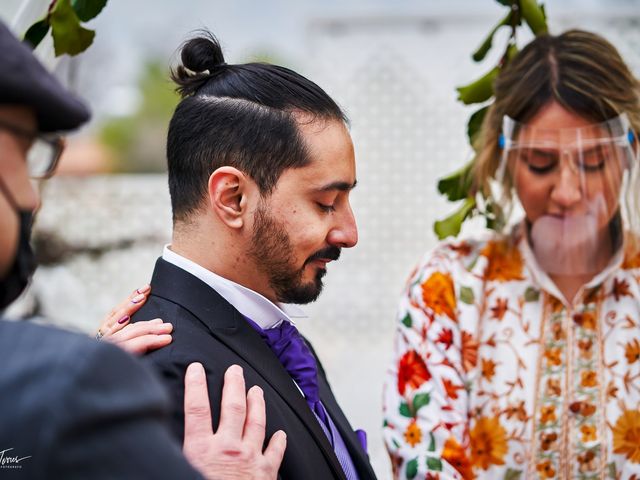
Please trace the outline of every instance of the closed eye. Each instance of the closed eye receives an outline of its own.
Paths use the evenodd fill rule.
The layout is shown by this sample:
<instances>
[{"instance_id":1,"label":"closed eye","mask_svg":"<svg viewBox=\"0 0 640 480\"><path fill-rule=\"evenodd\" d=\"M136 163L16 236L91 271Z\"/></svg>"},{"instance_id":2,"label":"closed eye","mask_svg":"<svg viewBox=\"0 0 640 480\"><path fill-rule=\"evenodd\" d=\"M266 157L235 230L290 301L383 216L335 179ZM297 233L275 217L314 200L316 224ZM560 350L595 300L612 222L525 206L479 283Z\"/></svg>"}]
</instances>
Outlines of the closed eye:
<instances>
[{"instance_id":1,"label":"closed eye","mask_svg":"<svg viewBox=\"0 0 640 480\"><path fill-rule=\"evenodd\" d=\"M318 207L324 212L326 213L330 213L336 210L334 205L328 205L317 202Z\"/></svg>"},{"instance_id":2,"label":"closed eye","mask_svg":"<svg viewBox=\"0 0 640 480\"><path fill-rule=\"evenodd\" d=\"M552 171L555 167L556 164L557 163L553 162L543 166L540 166L529 164L528 165L529 170L535 174L539 175L543 175L548 173Z\"/></svg>"},{"instance_id":3,"label":"closed eye","mask_svg":"<svg viewBox=\"0 0 640 480\"><path fill-rule=\"evenodd\" d=\"M520 151L520 157L524 162L532 173L539 175L543 175L552 171L556 166L558 162L558 156L557 152L541 150L533 148L535 149L524 149Z\"/></svg>"}]
</instances>

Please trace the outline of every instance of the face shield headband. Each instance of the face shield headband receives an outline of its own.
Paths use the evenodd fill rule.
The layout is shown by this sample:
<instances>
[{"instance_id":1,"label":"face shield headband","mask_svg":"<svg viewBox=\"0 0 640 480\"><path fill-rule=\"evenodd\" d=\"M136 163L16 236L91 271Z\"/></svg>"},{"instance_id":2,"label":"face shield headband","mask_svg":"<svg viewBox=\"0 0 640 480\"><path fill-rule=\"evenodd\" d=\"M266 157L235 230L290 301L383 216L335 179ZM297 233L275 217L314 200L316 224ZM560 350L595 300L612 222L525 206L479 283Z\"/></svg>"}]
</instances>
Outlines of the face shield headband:
<instances>
[{"instance_id":1,"label":"face shield headband","mask_svg":"<svg viewBox=\"0 0 640 480\"><path fill-rule=\"evenodd\" d=\"M605 122L573 128L548 129L521 123L505 115L499 142L502 151L500 164L496 172L496 182L509 192L514 191L517 204L524 210L531 245L540 266L550 274L565 275L578 275L593 274L601 270L621 243L623 235L623 219L629 221L631 212L637 216L636 210L629 208L629 182L637 175L636 140L627 117L623 114Z\"/></svg>"}]
</instances>

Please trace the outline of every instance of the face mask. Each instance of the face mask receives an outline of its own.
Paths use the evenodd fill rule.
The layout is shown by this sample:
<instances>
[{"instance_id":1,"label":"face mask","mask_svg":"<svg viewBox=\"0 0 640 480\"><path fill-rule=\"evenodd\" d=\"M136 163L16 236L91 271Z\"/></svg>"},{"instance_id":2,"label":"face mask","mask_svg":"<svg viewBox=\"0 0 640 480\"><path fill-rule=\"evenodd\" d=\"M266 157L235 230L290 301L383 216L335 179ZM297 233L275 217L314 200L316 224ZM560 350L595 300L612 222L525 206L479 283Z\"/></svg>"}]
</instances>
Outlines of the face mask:
<instances>
[{"instance_id":1,"label":"face mask","mask_svg":"<svg viewBox=\"0 0 640 480\"><path fill-rule=\"evenodd\" d=\"M16 299L25 289L36 267L36 263L35 256L30 244L31 229L33 218L33 212L19 209L13 198L9 193L3 182L0 181L0 188L11 205L19 217L20 224L19 229L19 241L17 250L13 264L5 275L0 281L0 311L4 309Z\"/></svg>"}]
</instances>

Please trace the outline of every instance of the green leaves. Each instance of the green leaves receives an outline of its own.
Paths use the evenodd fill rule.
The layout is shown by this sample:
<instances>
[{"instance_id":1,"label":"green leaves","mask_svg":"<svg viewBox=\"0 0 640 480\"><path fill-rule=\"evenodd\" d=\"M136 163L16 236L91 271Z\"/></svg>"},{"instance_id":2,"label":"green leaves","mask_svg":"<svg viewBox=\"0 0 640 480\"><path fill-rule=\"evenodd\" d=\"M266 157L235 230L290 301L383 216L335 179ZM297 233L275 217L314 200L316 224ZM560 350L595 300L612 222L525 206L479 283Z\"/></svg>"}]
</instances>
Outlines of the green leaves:
<instances>
[{"instance_id":1,"label":"green leaves","mask_svg":"<svg viewBox=\"0 0 640 480\"><path fill-rule=\"evenodd\" d=\"M489 99L493 96L493 82L500 70L500 68L496 66L479 78L467 85L455 88L458 92L458 100L466 105L483 102Z\"/></svg>"},{"instance_id":2,"label":"green leaves","mask_svg":"<svg viewBox=\"0 0 640 480\"><path fill-rule=\"evenodd\" d=\"M509 26L512 24L514 17L514 12L509 10L509 13L493 28L480 46L472 55L473 60L477 62L483 60L490 49L491 49L494 35L501 27L505 26Z\"/></svg>"},{"instance_id":3,"label":"green leaves","mask_svg":"<svg viewBox=\"0 0 640 480\"><path fill-rule=\"evenodd\" d=\"M411 405L405 402L402 402L399 407L399 414L407 418L415 418L416 414L420 408L429 404L431 399L429 393L420 393L415 395Z\"/></svg>"},{"instance_id":4,"label":"green leaves","mask_svg":"<svg viewBox=\"0 0 640 480\"><path fill-rule=\"evenodd\" d=\"M416 412L422 407L428 405L430 402L430 394L428 393L420 393L422 394L418 394L414 397L413 404L413 411Z\"/></svg>"},{"instance_id":5,"label":"green leaves","mask_svg":"<svg viewBox=\"0 0 640 480\"><path fill-rule=\"evenodd\" d=\"M505 480L518 480L521 478L522 474L522 470L517 470L509 468L506 472L503 478Z\"/></svg>"},{"instance_id":6,"label":"green leaves","mask_svg":"<svg viewBox=\"0 0 640 480\"><path fill-rule=\"evenodd\" d=\"M435 450L435 437L433 433L429 431L430 439L428 450L430 452L434 452Z\"/></svg>"},{"instance_id":7,"label":"green leaves","mask_svg":"<svg viewBox=\"0 0 640 480\"><path fill-rule=\"evenodd\" d=\"M106 4L108 0L52 0L51 4L45 17L32 25L25 34L24 40L30 43L33 48L37 47L51 29L54 45L55 55L59 56L63 54L75 55L87 49L92 43L95 36L95 32L82 26L81 21L85 22L91 20L100 13Z\"/></svg>"},{"instance_id":8,"label":"green leaves","mask_svg":"<svg viewBox=\"0 0 640 480\"><path fill-rule=\"evenodd\" d=\"M540 291L532 287L528 287L525 292L524 295L525 302L537 302L539 299L540 295Z\"/></svg>"},{"instance_id":9,"label":"green leaves","mask_svg":"<svg viewBox=\"0 0 640 480\"><path fill-rule=\"evenodd\" d=\"M443 239L449 236L457 236L461 229L462 224L465 219L472 214L473 210L476 206L476 200L472 197L468 197L459 209L445 219L434 222L434 231L439 239Z\"/></svg>"},{"instance_id":10,"label":"green leaves","mask_svg":"<svg viewBox=\"0 0 640 480\"><path fill-rule=\"evenodd\" d=\"M47 19L42 19L31 26L27 31L24 36L24 40L29 42L34 49L43 39L49 31L50 26Z\"/></svg>"},{"instance_id":11,"label":"green leaves","mask_svg":"<svg viewBox=\"0 0 640 480\"><path fill-rule=\"evenodd\" d=\"M479 133L486 114L490 106L485 106L472 114L468 122L467 127L467 133L470 145L474 146L476 140Z\"/></svg>"},{"instance_id":12,"label":"green leaves","mask_svg":"<svg viewBox=\"0 0 640 480\"><path fill-rule=\"evenodd\" d=\"M516 33L524 21L537 36L547 32L546 16L543 5L536 0L495 0L509 10L489 32L480 45L472 54L473 60L477 62L484 60L493 46L495 35L503 27L511 27L511 34L505 46L501 57L497 64L480 77L465 85L456 87L459 101L466 105L481 103L485 104L471 115L467 124L467 134L470 145L475 149L483 148L477 142L494 93L494 81L502 70L517 54ZM505 224L502 210L482 188L478 193L471 192L474 158L471 162L449 175L439 180L437 189L451 201L465 200L448 218L434 222L434 230L439 239L459 235L462 224L466 219L479 214L485 217L487 227L498 231Z\"/></svg>"},{"instance_id":13,"label":"green leaves","mask_svg":"<svg viewBox=\"0 0 640 480\"><path fill-rule=\"evenodd\" d=\"M474 294L473 291L470 287L464 286L460 288L460 301L466 304L468 304L473 305L475 300Z\"/></svg>"},{"instance_id":14,"label":"green leaves","mask_svg":"<svg viewBox=\"0 0 640 480\"><path fill-rule=\"evenodd\" d=\"M71 4L76 13L78 17L81 21L86 22L92 19L98 15L102 10L106 6L107 0L72 0Z\"/></svg>"},{"instance_id":15,"label":"green leaves","mask_svg":"<svg viewBox=\"0 0 640 480\"><path fill-rule=\"evenodd\" d=\"M401 321L407 328L411 328L412 324L412 319L409 313L407 313L403 319Z\"/></svg>"},{"instance_id":16,"label":"green leaves","mask_svg":"<svg viewBox=\"0 0 640 480\"><path fill-rule=\"evenodd\" d=\"M49 15L49 21L51 26L55 52L57 57L65 53L73 55L80 53L90 46L95 35L94 31L83 28L78 17L69 0L57 0L54 8Z\"/></svg>"},{"instance_id":17,"label":"green leaves","mask_svg":"<svg viewBox=\"0 0 640 480\"><path fill-rule=\"evenodd\" d=\"M408 418L413 418L413 414L410 409L408 404L404 402L402 402L399 407L399 411L400 415L401 415Z\"/></svg>"},{"instance_id":18,"label":"green leaves","mask_svg":"<svg viewBox=\"0 0 640 480\"><path fill-rule=\"evenodd\" d=\"M426 461L427 467L431 470L438 471L442 471L442 462L439 458L433 457L427 457Z\"/></svg>"},{"instance_id":19,"label":"green leaves","mask_svg":"<svg viewBox=\"0 0 640 480\"><path fill-rule=\"evenodd\" d=\"M407 479L411 479L415 478L418 472L418 463L417 458L414 458L407 463L406 468L405 474Z\"/></svg>"},{"instance_id":20,"label":"green leaves","mask_svg":"<svg viewBox=\"0 0 640 480\"><path fill-rule=\"evenodd\" d=\"M536 36L542 34L547 33L548 30L546 20L546 16L542 5L538 5L537 0L520 0L520 6L521 14L527 24Z\"/></svg>"},{"instance_id":21,"label":"green leaves","mask_svg":"<svg viewBox=\"0 0 640 480\"><path fill-rule=\"evenodd\" d=\"M465 166L446 177L439 180L437 187L439 192L447 197L449 201L457 201L469 197L472 180L472 174L473 162L469 162Z\"/></svg>"}]
</instances>

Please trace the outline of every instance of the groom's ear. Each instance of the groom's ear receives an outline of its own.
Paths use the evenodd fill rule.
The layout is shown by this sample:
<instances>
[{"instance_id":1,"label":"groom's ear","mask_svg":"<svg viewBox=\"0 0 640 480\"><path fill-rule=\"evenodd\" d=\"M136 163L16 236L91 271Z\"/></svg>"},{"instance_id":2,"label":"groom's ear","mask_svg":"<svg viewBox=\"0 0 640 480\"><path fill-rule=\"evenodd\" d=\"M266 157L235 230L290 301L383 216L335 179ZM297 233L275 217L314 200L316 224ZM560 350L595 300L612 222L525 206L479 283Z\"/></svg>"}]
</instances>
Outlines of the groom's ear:
<instances>
[{"instance_id":1,"label":"groom's ear","mask_svg":"<svg viewBox=\"0 0 640 480\"><path fill-rule=\"evenodd\" d=\"M231 228L238 229L242 228L245 224L245 219L248 208L248 201L247 196L251 181L246 175L236 168L228 166L224 166L215 170L209 178L208 185L208 198L210 210L224 223Z\"/></svg>"}]
</instances>

